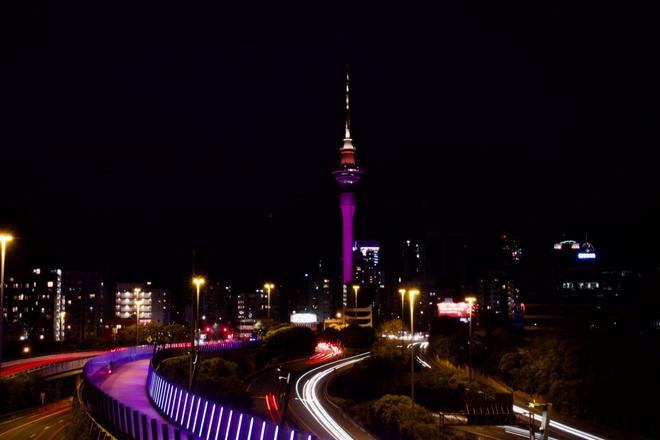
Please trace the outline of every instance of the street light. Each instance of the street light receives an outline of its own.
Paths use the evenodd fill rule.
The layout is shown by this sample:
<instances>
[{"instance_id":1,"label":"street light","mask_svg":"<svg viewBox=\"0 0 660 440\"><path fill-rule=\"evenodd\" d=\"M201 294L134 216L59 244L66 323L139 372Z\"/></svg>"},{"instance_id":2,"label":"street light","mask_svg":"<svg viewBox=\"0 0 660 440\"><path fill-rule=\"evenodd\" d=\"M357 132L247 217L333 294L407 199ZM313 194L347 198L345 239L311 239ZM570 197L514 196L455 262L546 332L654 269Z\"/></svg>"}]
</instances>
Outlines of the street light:
<instances>
[{"instance_id":1,"label":"street light","mask_svg":"<svg viewBox=\"0 0 660 440\"><path fill-rule=\"evenodd\" d=\"M4 304L3 305L4 297L4 276L5 264L6 244L14 239L11 235L0 233L1 258L0 271L0 372L2 367L2 337L3 339L2 330L3 326Z\"/></svg>"},{"instance_id":2,"label":"street light","mask_svg":"<svg viewBox=\"0 0 660 440\"><path fill-rule=\"evenodd\" d=\"M404 306L406 290L402 288L398 290L401 296L401 313L400 317L401 321L401 353L403 357L404 351L404 341L403 337L404 331Z\"/></svg>"},{"instance_id":3,"label":"street light","mask_svg":"<svg viewBox=\"0 0 660 440\"><path fill-rule=\"evenodd\" d=\"M270 320L271 314L271 290L275 287L273 283L265 283L264 286L267 292L267 319Z\"/></svg>"},{"instance_id":4,"label":"street light","mask_svg":"<svg viewBox=\"0 0 660 440\"><path fill-rule=\"evenodd\" d=\"M414 344L413 346L414 338L414 302L415 296L419 294L419 290L415 289L408 290L409 297L410 309L410 317L411 351L411 398L413 405L415 400L414 393Z\"/></svg>"},{"instance_id":5,"label":"street light","mask_svg":"<svg viewBox=\"0 0 660 440\"><path fill-rule=\"evenodd\" d=\"M352 287L354 291L355 299L355 307L357 310L358 304L358 292L360 288L360 286L356 284L357 285L353 285Z\"/></svg>"},{"instance_id":6,"label":"street light","mask_svg":"<svg viewBox=\"0 0 660 440\"><path fill-rule=\"evenodd\" d=\"M469 378L469 384L471 384L472 378L472 313L474 304L478 300L474 297L470 296L465 298L465 302L469 303L469 328L468 349L469 347L468 354Z\"/></svg>"},{"instance_id":7,"label":"street light","mask_svg":"<svg viewBox=\"0 0 660 440\"><path fill-rule=\"evenodd\" d=\"M140 345L139 344L139 309L141 304L142 306L143 300L139 302L136 298L135 302L136 312L136 346Z\"/></svg>"},{"instance_id":8,"label":"street light","mask_svg":"<svg viewBox=\"0 0 660 440\"><path fill-rule=\"evenodd\" d=\"M63 352L64 327L65 319L66 312L61 310L60 315L60 338L61 352Z\"/></svg>"},{"instance_id":9,"label":"street light","mask_svg":"<svg viewBox=\"0 0 660 440\"><path fill-rule=\"evenodd\" d=\"M192 312L191 339L190 365L189 374L189 389L192 390L192 388L194 377L194 369L196 361L196 350L195 343L197 328L197 317L199 314L199 299L201 286L205 284L205 279L202 277L194 277L192 282L196 287L196 302L193 298L193 303Z\"/></svg>"}]
</instances>

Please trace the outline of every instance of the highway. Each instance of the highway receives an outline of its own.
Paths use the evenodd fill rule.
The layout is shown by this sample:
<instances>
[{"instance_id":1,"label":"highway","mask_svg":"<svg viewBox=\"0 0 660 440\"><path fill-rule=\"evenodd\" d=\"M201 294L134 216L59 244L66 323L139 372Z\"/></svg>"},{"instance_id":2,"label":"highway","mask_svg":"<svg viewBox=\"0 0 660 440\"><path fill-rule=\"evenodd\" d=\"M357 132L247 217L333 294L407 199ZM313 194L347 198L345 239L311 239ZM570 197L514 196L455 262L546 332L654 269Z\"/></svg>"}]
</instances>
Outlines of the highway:
<instances>
[{"instance_id":1,"label":"highway","mask_svg":"<svg viewBox=\"0 0 660 440\"><path fill-rule=\"evenodd\" d=\"M22 412L21 415L0 422L0 440L8 440L12 439L21 440L49 440L66 439L65 431L71 422L72 399L70 398L43 407L39 407L28 411Z\"/></svg>"},{"instance_id":2,"label":"highway","mask_svg":"<svg viewBox=\"0 0 660 440\"><path fill-rule=\"evenodd\" d=\"M549 438L559 440L603 440L616 438L629 439L634 437L627 434L618 434L616 437L608 433L606 438L599 433L588 432L583 428L575 427L576 423L569 422L563 418L560 422L553 413L550 423ZM476 427L472 426L456 427L451 428L466 431L488 438L529 438L529 430L516 426L509 425L505 426L492 426ZM420 350L416 360L425 368L434 368L434 361L427 354L428 343L424 342L416 342L415 344ZM530 408L524 406L524 402L517 399L514 402L513 409L516 413L528 418L530 413ZM536 430L540 427L541 414L533 410L536 423Z\"/></svg>"},{"instance_id":3,"label":"highway","mask_svg":"<svg viewBox=\"0 0 660 440\"><path fill-rule=\"evenodd\" d=\"M93 352L79 352L61 353L48 355L15 360L2 363L2 368L0 372L0 377L5 377L50 364L75 359L93 357L104 352L95 351Z\"/></svg>"},{"instance_id":4,"label":"highway","mask_svg":"<svg viewBox=\"0 0 660 440\"><path fill-rule=\"evenodd\" d=\"M327 386L333 375L342 370L348 368L369 356L368 352L332 362L313 368L298 375L295 380L293 398L290 402L290 415L296 423L308 432L312 432L321 439L352 440L350 439L367 440L375 438L351 419L346 416L341 409L337 407L328 400Z\"/></svg>"}]
</instances>

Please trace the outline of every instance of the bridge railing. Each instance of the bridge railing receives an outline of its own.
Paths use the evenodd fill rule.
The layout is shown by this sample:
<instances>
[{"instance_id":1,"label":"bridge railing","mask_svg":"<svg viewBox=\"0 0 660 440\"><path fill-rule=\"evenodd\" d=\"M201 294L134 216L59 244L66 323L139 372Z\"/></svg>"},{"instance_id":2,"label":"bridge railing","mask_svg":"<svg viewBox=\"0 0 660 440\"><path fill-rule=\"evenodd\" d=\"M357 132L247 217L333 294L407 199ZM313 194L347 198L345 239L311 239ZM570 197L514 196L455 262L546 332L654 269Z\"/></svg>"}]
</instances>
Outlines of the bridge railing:
<instances>
[{"instance_id":1,"label":"bridge railing","mask_svg":"<svg viewBox=\"0 0 660 440\"><path fill-rule=\"evenodd\" d=\"M237 440L269 439L278 440L312 440L314 436L292 430L249 414L238 411L225 404L208 400L168 381L164 376L157 371L153 361L149 367L147 382L147 393L153 405L158 409L162 416L177 426L193 434L195 440L205 440L211 438L229 438ZM217 351L235 349L241 347L241 342L207 347L207 351Z\"/></svg>"},{"instance_id":2,"label":"bridge railing","mask_svg":"<svg viewBox=\"0 0 660 440\"><path fill-rule=\"evenodd\" d=\"M122 440L177 440L186 439L191 440L193 436L169 424L163 424L138 410L125 405L119 400L112 397L100 389L94 382L101 380L103 375L112 374L112 370L118 368L123 364L137 360L150 358L153 353L153 346L139 346L116 349L92 359L85 364L83 377L84 383L82 387L81 400L85 410L91 419L113 437ZM144 392L140 388L133 392Z\"/></svg>"}]
</instances>

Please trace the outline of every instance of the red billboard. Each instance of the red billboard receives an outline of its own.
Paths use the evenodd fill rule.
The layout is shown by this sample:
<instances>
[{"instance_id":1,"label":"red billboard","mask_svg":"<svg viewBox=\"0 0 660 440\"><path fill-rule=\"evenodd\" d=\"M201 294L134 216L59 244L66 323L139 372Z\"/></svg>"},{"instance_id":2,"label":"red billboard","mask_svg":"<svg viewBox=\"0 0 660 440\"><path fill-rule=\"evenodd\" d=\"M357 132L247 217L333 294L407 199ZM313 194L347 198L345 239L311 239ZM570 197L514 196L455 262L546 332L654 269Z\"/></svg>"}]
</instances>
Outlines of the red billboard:
<instances>
[{"instance_id":1,"label":"red billboard","mask_svg":"<svg viewBox=\"0 0 660 440\"><path fill-rule=\"evenodd\" d=\"M470 310L470 304L465 302L441 302L437 304L438 310L438 316L447 316L459 318L464 317L468 317Z\"/></svg>"}]
</instances>

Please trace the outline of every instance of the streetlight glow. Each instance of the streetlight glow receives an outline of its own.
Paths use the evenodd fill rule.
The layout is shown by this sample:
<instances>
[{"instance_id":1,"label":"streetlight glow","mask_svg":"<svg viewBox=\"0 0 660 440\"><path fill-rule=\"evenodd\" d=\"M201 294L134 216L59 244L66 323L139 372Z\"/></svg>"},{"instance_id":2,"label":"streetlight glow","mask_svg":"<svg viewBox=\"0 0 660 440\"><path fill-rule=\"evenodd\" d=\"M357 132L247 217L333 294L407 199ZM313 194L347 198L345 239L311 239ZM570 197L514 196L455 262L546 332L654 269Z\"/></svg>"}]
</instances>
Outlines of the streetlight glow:
<instances>
[{"instance_id":1,"label":"streetlight glow","mask_svg":"<svg viewBox=\"0 0 660 440\"><path fill-rule=\"evenodd\" d=\"M3 338L2 331L3 326L4 304L4 276L5 266L6 244L13 240L13 236L9 234L5 233L0 233L0 246L1 250L0 267L0 370L1 372L2 360L2 342Z\"/></svg>"},{"instance_id":2,"label":"streetlight glow","mask_svg":"<svg viewBox=\"0 0 660 440\"><path fill-rule=\"evenodd\" d=\"M472 340L471 342L472 334L472 313L474 305L477 301L476 297L473 296L469 296L464 299L469 305L469 327L468 348L469 348L468 352L469 380L469 384L471 384L472 378Z\"/></svg>"},{"instance_id":3,"label":"streetlight glow","mask_svg":"<svg viewBox=\"0 0 660 440\"><path fill-rule=\"evenodd\" d=\"M191 325L191 345L190 358L189 381L189 390L192 390L194 375L194 368L197 361L196 358L196 349L195 342L198 331L198 326L197 322L199 314L199 299L201 286L205 284L205 278L199 276L193 277L192 282L196 288L196 297L193 297L192 315L193 314Z\"/></svg>"},{"instance_id":4,"label":"streetlight glow","mask_svg":"<svg viewBox=\"0 0 660 440\"><path fill-rule=\"evenodd\" d=\"M414 395L414 344L413 346L414 338L414 302L415 296L419 294L419 290L415 289L410 289L408 292L409 297L410 309L410 317L411 349L411 396L412 404L414 405L415 398Z\"/></svg>"},{"instance_id":5,"label":"streetlight glow","mask_svg":"<svg viewBox=\"0 0 660 440\"><path fill-rule=\"evenodd\" d=\"M404 308L406 289L402 288L401 287L398 291L401 296L401 313L400 317L401 321L401 354L403 358L404 352L404 341L403 337L404 329Z\"/></svg>"},{"instance_id":6,"label":"streetlight glow","mask_svg":"<svg viewBox=\"0 0 660 440\"><path fill-rule=\"evenodd\" d=\"M272 283L265 283L264 286L267 292L267 319L270 320L271 316L271 312L270 314L271 308L271 290L276 286Z\"/></svg>"}]
</instances>

